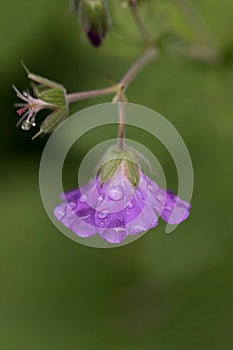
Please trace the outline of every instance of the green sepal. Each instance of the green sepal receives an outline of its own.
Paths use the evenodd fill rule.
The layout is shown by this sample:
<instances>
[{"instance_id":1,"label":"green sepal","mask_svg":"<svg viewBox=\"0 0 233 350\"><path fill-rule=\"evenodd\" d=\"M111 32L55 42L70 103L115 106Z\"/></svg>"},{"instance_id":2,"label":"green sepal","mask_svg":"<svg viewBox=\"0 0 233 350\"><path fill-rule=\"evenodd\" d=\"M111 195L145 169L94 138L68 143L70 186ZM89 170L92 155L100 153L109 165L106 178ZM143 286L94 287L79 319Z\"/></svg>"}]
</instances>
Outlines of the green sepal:
<instances>
[{"instance_id":1,"label":"green sepal","mask_svg":"<svg viewBox=\"0 0 233 350\"><path fill-rule=\"evenodd\" d=\"M43 122L40 127L43 133L49 133L53 132L56 127L68 116L68 108L64 107L65 108L61 108L51 113Z\"/></svg>"},{"instance_id":2,"label":"green sepal","mask_svg":"<svg viewBox=\"0 0 233 350\"><path fill-rule=\"evenodd\" d=\"M140 179L139 167L137 161L135 154L131 151L126 151L125 154L125 168L126 174L128 178L134 187L137 187L139 183Z\"/></svg>"},{"instance_id":3,"label":"green sepal","mask_svg":"<svg viewBox=\"0 0 233 350\"><path fill-rule=\"evenodd\" d=\"M22 60L21 63L23 67L27 74L27 77L31 80L39 84L46 86L50 88L57 88L64 89L63 86L55 82L43 77L30 72L28 68L24 63Z\"/></svg>"},{"instance_id":4,"label":"green sepal","mask_svg":"<svg viewBox=\"0 0 233 350\"><path fill-rule=\"evenodd\" d=\"M28 73L28 78L42 85L46 86L50 88L57 88L64 89L63 86L57 83L46 78L40 76L33 73L28 72L30 73Z\"/></svg>"},{"instance_id":5,"label":"green sepal","mask_svg":"<svg viewBox=\"0 0 233 350\"><path fill-rule=\"evenodd\" d=\"M103 0L91 0L93 1L88 0L87 2L83 1L83 12L84 24L86 25L86 29L89 29L91 26L95 32L101 35L103 31L107 31L109 26L109 22L108 17L106 13L106 9Z\"/></svg>"},{"instance_id":6,"label":"green sepal","mask_svg":"<svg viewBox=\"0 0 233 350\"><path fill-rule=\"evenodd\" d=\"M101 185L102 185L111 179L114 175L117 170L121 164L123 160L122 153L120 150L115 150L110 152L104 157L103 162L103 164L100 169L98 173L100 173L101 179Z\"/></svg>"},{"instance_id":7,"label":"green sepal","mask_svg":"<svg viewBox=\"0 0 233 350\"><path fill-rule=\"evenodd\" d=\"M40 127L40 131L35 135L31 138L34 139L41 134L45 134L52 133L57 126L64 120L67 118L68 114L68 109L67 107L63 107L63 108L58 109L53 112L47 116L47 117L42 123Z\"/></svg>"},{"instance_id":8,"label":"green sepal","mask_svg":"<svg viewBox=\"0 0 233 350\"><path fill-rule=\"evenodd\" d=\"M39 84L37 84L33 82L30 83L32 84L30 84L33 90L34 95L35 95L38 99L41 92L42 94L42 92L47 90L48 88L49 87Z\"/></svg>"},{"instance_id":9,"label":"green sepal","mask_svg":"<svg viewBox=\"0 0 233 350\"><path fill-rule=\"evenodd\" d=\"M63 90L59 88L52 88L44 90L42 92L38 93L38 98L39 98L45 102L55 106L58 107L65 107L67 104L64 90Z\"/></svg>"},{"instance_id":10,"label":"green sepal","mask_svg":"<svg viewBox=\"0 0 233 350\"><path fill-rule=\"evenodd\" d=\"M124 171L129 180L135 188L138 186L140 179L139 167L136 155L133 151L129 150L123 150L115 149L106 153L102 161L102 165L98 173L101 177L101 185L102 185L111 179L114 175L118 169L121 164L123 163L122 171Z\"/></svg>"}]
</instances>

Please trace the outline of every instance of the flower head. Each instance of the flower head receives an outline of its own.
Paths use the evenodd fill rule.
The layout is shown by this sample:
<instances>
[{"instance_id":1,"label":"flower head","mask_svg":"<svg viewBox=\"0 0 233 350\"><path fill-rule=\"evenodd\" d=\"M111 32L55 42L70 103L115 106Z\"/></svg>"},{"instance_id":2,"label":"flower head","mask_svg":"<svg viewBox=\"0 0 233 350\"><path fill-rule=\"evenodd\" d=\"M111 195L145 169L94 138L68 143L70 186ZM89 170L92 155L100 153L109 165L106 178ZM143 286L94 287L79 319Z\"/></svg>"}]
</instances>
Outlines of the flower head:
<instances>
[{"instance_id":1,"label":"flower head","mask_svg":"<svg viewBox=\"0 0 233 350\"><path fill-rule=\"evenodd\" d=\"M144 173L137 163L135 164L132 160L133 151L121 153L121 159L119 162L119 153L116 158L106 162L100 169L96 176L87 184L82 187L73 190L62 195L64 202L55 208L54 214L56 218L80 237L88 237L99 233L102 238L111 243L122 243L127 236L135 235L157 226L159 215L167 222L171 224L179 224L189 216L190 204L182 200L177 196L161 188ZM111 161L112 162L109 171L105 169ZM134 163L135 167L131 164Z\"/></svg>"},{"instance_id":2,"label":"flower head","mask_svg":"<svg viewBox=\"0 0 233 350\"><path fill-rule=\"evenodd\" d=\"M21 125L22 130L29 130L32 126L36 126L36 116L38 112L44 109L49 109L53 111L48 116L42 123L40 127L40 131L36 136L42 133L49 133L53 131L57 125L61 123L61 121L67 117L68 113L68 102L67 104L65 89L60 85L54 82L42 77L29 72L27 68L26 69L29 79L33 81L33 90L34 96L32 96L29 90L21 92L14 86L13 87L16 93L16 96L24 102L14 104L18 108L17 113L20 117L19 121L17 122L17 126Z\"/></svg>"}]
</instances>

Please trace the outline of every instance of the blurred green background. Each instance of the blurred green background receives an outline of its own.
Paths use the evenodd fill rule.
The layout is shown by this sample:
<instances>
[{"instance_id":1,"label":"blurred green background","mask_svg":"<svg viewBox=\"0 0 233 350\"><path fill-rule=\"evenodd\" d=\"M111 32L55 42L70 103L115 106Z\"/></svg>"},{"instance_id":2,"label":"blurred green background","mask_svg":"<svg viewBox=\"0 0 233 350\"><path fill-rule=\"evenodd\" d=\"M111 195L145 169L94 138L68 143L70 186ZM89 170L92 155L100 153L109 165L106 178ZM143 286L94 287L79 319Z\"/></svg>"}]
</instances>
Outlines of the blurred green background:
<instances>
[{"instance_id":1,"label":"blurred green background","mask_svg":"<svg viewBox=\"0 0 233 350\"><path fill-rule=\"evenodd\" d=\"M82 37L76 18L69 12L69 0L10 1L0 3L0 36L1 148L1 174L0 191L1 195L0 294L0 345L2 349L119 349L123 350L152 349L166 350L187 349L229 349L232 343L232 198L233 66L230 59L225 63L209 66L172 58L160 58L143 71L128 90L129 101L151 107L169 119L180 133L187 145L193 161L195 180L191 217L171 235L165 235L163 223L132 244L116 249L95 249L80 245L70 240L57 231L48 218L41 202L38 184L38 168L46 138L31 142L31 134L15 128L17 117L13 104L17 101L11 87L13 83L21 90L28 87L28 82L19 61L23 60L32 71L62 83L71 92L104 87L108 84L106 76L117 81L142 50L141 39L128 12L121 9L118 1L112 1L113 29L101 49L93 49ZM193 2L205 18L221 48L231 47L233 35L232 24L233 2L229 0L198 0ZM143 11L153 34L158 34L165 21L186 37L192 37L190 29L169 0L155 2L146 0ZM175 167L167 151L157 142L138 134L137 139L154 152L163 166L170 187L177 188ZM74 162L79 162L90 148L110 135L97 130L91 138L86 135L80 144L80 151L73 155ZM78 103L71 107L73 112L99 102L109 102L109 97ZM152 6L156 11L152 17Z\"/></svg>"}]
</instances>

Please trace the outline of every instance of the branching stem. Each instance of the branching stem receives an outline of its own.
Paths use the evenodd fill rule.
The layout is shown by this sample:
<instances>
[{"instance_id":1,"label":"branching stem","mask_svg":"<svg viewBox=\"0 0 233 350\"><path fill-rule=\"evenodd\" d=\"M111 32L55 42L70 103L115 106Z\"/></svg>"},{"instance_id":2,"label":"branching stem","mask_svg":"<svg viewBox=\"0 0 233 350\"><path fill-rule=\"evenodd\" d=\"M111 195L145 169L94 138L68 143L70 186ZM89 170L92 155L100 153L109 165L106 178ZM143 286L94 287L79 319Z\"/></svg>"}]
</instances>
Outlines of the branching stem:
<instances>
[{"instance_id":1,"label":"branching stem","mask_svg":"<svg viewBox=\"0 0 233 350\"><path fill-rule=\"evenodd\" d=\"M128 4L130 8L132 16L147 46L147 48L143 54L136 60L126 72L122 78L117 84L113 86L95 90L74 93L66 95L68 103L74 102L87 99L109 95L115 95L113 102L125 102L126 100L125 93L129 85L146 66L156 58L159 56L159 50L156 46L150 33L138 10L138 0L128 0ZM200 39L205 39L204 41L210 42L212 38L208 29L204 22L190 2L187 0L174 0L175 3L193 26ZM207 63L217 63L221 58L220 51L216 48L218 47L202 45L191 45L187 50L187 56L189 58ZM118 131L119 147L123 149L124 148L125 128L124 105L123 103L119 103L119 127Z\"/></svg>"}]
</instances>

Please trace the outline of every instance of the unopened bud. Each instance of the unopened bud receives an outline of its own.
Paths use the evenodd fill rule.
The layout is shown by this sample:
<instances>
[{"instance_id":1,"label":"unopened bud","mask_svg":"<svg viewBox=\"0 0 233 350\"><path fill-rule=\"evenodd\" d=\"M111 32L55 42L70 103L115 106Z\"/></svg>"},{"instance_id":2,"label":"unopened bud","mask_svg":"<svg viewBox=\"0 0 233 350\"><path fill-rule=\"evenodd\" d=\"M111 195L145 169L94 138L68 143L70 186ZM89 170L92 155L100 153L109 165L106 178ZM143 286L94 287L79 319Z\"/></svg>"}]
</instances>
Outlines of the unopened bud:
<instances>
[{"instance_id":1,"label":"unopened bud","mask_svg":"<svg viewBox=\"0 0 233 350\"><path fill-rule=\"evenodd\" d=\"M78 6L78 12L80 19L81 26L84 32L95 47L97 47L101 45L104 38L109 30L111 25L111 21L108 6L106 0L80 0Z\"/></svg>"}]
</instances>

